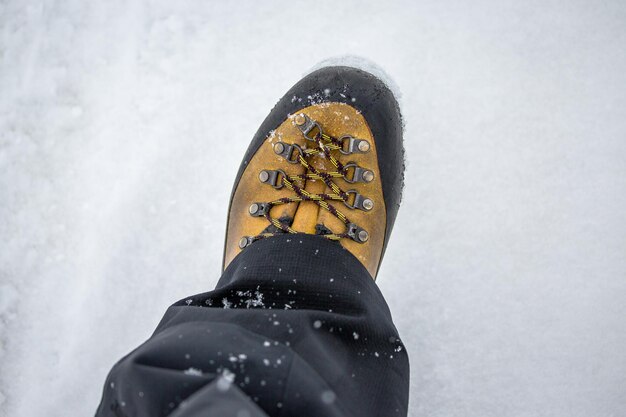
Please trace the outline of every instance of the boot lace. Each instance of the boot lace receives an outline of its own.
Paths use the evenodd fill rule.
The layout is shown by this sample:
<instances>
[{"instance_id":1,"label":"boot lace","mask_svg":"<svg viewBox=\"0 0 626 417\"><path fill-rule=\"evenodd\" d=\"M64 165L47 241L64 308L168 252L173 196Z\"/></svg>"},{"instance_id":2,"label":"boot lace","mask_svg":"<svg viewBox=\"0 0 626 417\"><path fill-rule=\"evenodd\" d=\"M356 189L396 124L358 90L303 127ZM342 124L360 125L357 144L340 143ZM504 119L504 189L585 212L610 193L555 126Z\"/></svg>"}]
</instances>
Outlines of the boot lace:
<instances>
[{"instance_id":1,"label":"boot lace","mask_svg":"<svg viewBox=\"0 0 626 417\"><path fill-rule=\"evenodd\" d=\"M311 201L341 220L345 226L344 232L337 233L325 228L317 227L317 233L327 239L335 241L345 238L364 244L369 238L369 234L366 230L349 220L347 216L329 202L341 202L351 210L359 209L367 212L373 208L374 202L353 189L345 191L336 184L335 180L343 180L348 183L370 183L374 178L373 171L359 166L353 162L343 164L331 152L347 155L354 153L366 153L371 149L368 141L347 135L335 138L324 133L321 125L302 112L293 117L293 121L303 135L305 139L315 145L314 147L302 147L295 143L276 142L273 146L274 152L292 164L301 164L306 170L304 174L288 175L282 170L262 170L259 174L260 181L277 189L286 187L295 194L291 197L284 197L273 201L252 203L249 208L249 215L256 217L265 217L276 232L265 231L255 236L245 236L240 239L239 245L242 249L258 240L284 233L296 234L300 233L291 227L288 219L273 218L269 213L272 208L279 205L307 201ZM312 193L304 189L305 180L322 180L332 192L328 193ZM328 171L317 169L309 163L309 159L316 155L322 155L332 163L336 170Z\"/></svg>"}]
</instances>

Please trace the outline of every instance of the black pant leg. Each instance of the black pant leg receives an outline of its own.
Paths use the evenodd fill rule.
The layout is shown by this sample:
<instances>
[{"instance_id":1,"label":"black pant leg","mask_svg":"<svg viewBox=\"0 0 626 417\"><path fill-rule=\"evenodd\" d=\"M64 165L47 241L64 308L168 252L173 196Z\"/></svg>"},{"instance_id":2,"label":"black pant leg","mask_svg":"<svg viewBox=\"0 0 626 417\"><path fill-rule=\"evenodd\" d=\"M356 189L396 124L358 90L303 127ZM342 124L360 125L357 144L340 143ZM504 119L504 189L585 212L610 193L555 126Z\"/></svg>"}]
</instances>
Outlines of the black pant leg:
<instances>
[{"instance_id":1,"label":"black pant leg","mask_svg":"<svg viewBox=\"0 0 626 417\"><path fill-rule=\"evenodd\" d=\"M388 308L377 286L361 263L337 243L316 236L302 235L284 235L258 241L249 247L228 266L214 291L196 295L180 301L170 307L150 339L115 365L108 377L97 416L155 417L169 415L178 417L203 416L238 417L277 416L312 417L353 416L358 417L407 416L409 370L408 357L395 328Z\"/></svg>"}]
</instances>

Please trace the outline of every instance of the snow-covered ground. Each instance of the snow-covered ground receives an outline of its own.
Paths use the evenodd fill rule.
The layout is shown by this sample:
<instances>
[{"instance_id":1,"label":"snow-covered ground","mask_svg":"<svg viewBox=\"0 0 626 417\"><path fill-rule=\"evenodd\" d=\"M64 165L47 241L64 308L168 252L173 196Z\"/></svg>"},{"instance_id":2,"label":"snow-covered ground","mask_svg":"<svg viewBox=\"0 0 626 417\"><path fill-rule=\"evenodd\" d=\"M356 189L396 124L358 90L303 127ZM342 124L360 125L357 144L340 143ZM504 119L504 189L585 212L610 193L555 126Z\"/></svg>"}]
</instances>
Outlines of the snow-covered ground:
<instances>
[{"instance_id":1,"label":"snow-covered ground","mask_svg":"<svg viewBox=\"0 0 626 417\"><path fill-rule=\"evenodd\" d=\"M0 415L10 417L93 415L106 373L114 361L147 338L170 302L212 287L219 276L226 209L232 181L247 143L277 99L317 61L343 54L361 55L380 64L400 87L405 116L408 165L404 203L378 279L412 358L411 416L480 417L539 416L626 416L626 3L622 1L543 0L505 1L241 1L68 1L0 0Z\"/></svg>"}]
</instances>

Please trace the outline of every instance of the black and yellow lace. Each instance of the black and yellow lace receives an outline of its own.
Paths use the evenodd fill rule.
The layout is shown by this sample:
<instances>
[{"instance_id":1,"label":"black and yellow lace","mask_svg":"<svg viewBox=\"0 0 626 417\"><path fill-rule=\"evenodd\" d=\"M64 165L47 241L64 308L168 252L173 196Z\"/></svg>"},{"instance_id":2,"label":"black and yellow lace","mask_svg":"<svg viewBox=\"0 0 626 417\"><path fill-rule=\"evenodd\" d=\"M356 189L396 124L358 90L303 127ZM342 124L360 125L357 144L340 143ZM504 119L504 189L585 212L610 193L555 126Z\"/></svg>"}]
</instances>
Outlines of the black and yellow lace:
<instances>
[{"instance_id":1,"label":"black and yellow lace","mask_svg":"<svg viewBox=\"0 0 626 417\"><path fill-rule=\"evenodd\" d=\"M306 170L305 174L288 175L282 170L262 170L259 174L260 181L277 189L288 188L296 195L292 197L284 197L273 201L252 203L249 208L249 214L256 217L265 217L277 232L265 231L255 236L243 236L238 244L242 249L257 240L273 236L279 233L299 234L283 219L272 218L269 211L277 205L311 201L332 214L344 223L346 229L341 233L336 233L327 229L322 231L321 236L331 240L338 240L348 238L360 243L366 242L369 238L368 232L354 223L342 212L328 202L341 202L350 209L369 211L373 208L373 201L354 190L343 191L333 180L341 179L349 183L363 182L368 183L374 179L374 173L370 170L363 168L352 162L343 165L331 152L335 151L344 155L369 152L370 144L365 140L346 135L335 138L324 133L320 124L311 119L307 115L300 113L293 117L293 122L300 130L307 141L314 142L316 146L311 148L304 148L295 143L290 144L280 141L272 145L275 153L285 158L287 162L294 164L300 163ZM327 172L316 168L309 163L308 158L320 154L330 161L336 170ZM308 180L322 180L332 192L319 194L308 192L303 185Z\"/></svg>"}]
</instances>

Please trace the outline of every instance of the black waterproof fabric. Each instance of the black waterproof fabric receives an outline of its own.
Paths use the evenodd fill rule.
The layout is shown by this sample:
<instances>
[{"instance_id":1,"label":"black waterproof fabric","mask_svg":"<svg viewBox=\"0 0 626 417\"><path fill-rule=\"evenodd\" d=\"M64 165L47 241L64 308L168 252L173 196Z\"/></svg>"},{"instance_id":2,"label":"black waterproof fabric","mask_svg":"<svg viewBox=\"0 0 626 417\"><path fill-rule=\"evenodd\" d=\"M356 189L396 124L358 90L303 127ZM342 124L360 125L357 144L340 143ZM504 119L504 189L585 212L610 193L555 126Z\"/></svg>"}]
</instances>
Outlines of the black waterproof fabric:
<instances>
[{"instance_id":1,"label":"black waterproof fabric","mask_svg":"<svg viewBox=\"0 0 626 417\"><path fill-rule=\"evenodd\" d=\"M317 236L297 234L272 237L256 242L242 252L226 269L215 290L183 299L170 307L150 339L115 365L108 376L96 417L153 417L160 416L185 417L275 417L368 417L407 416L409 366L407 354L401 342L384 299L368 272L355 257L336 243Z\"/></svg>"}]
</instances>

